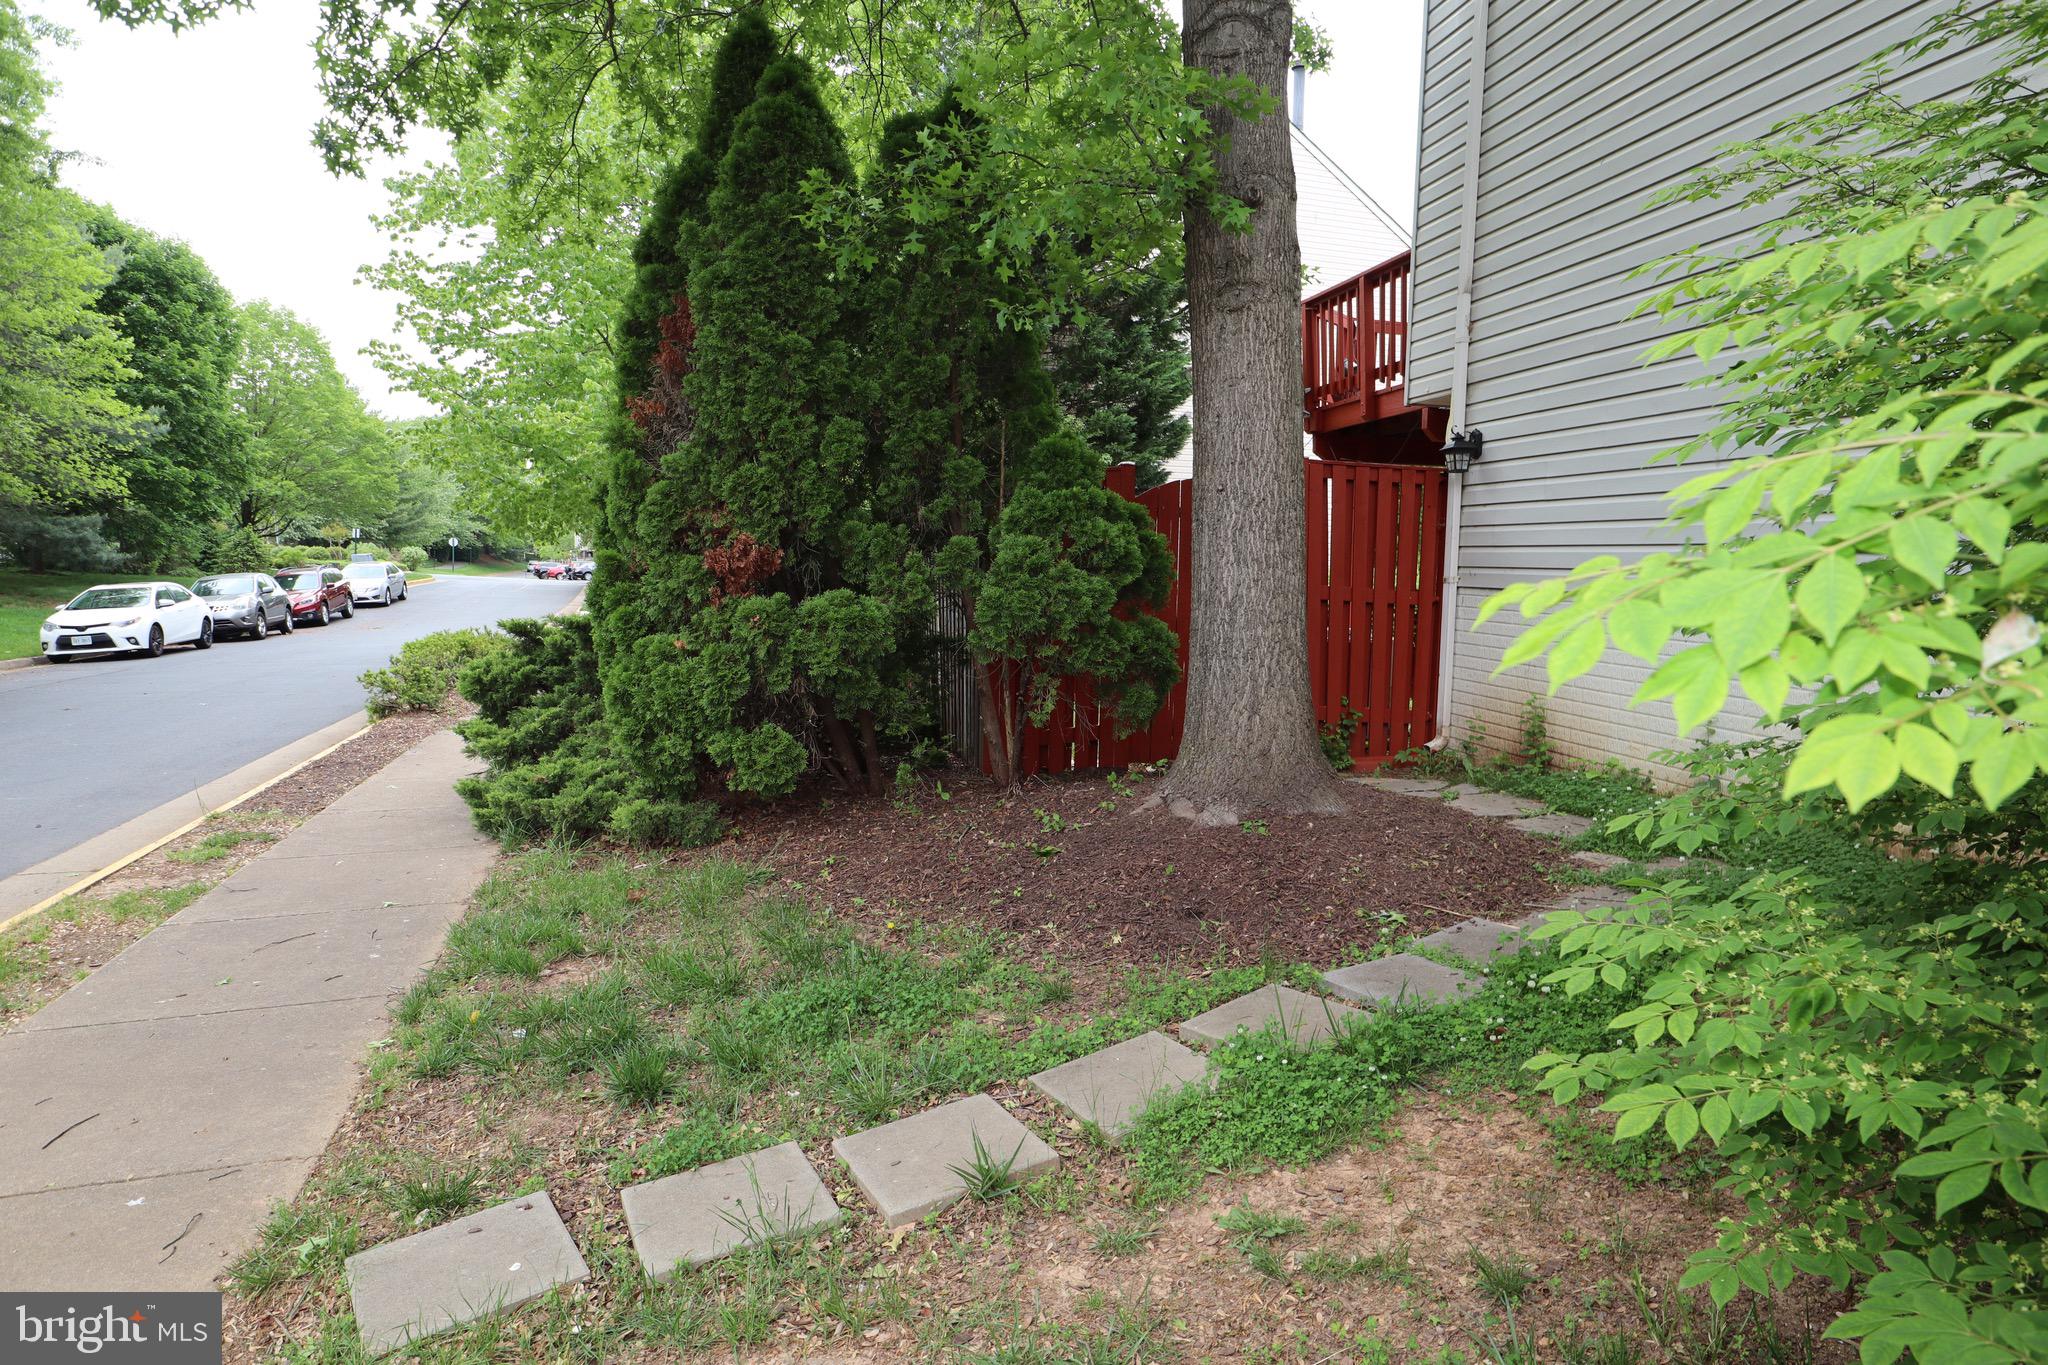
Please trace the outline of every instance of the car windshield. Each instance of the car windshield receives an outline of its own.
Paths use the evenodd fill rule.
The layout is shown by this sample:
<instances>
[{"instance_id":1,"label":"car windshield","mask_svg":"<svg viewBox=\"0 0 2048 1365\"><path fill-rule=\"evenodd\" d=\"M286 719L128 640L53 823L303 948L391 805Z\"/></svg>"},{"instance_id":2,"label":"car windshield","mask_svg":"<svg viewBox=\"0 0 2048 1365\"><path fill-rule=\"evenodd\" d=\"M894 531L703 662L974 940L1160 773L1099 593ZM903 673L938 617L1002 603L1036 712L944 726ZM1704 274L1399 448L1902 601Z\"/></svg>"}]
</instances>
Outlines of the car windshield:
<instances>
[{"instance_id":1,"label":"car windshield","mask_svg":"<svg viewBox=\"0 0 2048 1365\"><path fill-rule=\"evenodd\" d=\"M150 589L146 586L133 587L98 587L86 590L68 603L70 610L92 610L140 606L147 605L150 600Z\"/></svg>"},{"instance_id":2,"label":"car windshield","mask_svg":"<svg viewBox=\"0 0 2048 1365\"><path fill-rule=\"evenodd\" d=\"M359 563L347 566L343 571L345 578L370 578L386 576L386 571L383 565L374 563L366 564Z\"/></svg>"},{"instance_id":3,"label":"car windshield","mask_svg":"<svg viewBox=\"0 0 2048 1365\"><path fill-rule=\"evenodd\" d=\"M232 597L252 594L257 590L254 575L240 574L206 578L194 583L193 592L201 597Z\"/></svg>"},{"instance_id":4,"label":"car windshield","mask_svg":"<svg viewBox=\"0 0 2048 1365\"><path fill-rule=\"evenodd\" d=\"M277 576L281 586L288 591L305 591L317 589L321 586L321 573L315 569L294 573L285 573Z\"/></svg>"}]
</instances>

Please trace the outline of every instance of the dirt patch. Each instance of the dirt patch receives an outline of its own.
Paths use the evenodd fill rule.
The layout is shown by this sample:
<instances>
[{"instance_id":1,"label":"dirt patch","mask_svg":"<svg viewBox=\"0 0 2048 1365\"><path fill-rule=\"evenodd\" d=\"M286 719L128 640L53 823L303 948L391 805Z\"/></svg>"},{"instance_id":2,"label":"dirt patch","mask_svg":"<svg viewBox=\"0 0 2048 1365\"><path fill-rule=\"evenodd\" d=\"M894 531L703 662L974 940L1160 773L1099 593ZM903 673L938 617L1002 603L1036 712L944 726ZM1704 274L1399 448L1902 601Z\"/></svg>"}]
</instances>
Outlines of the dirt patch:
<instances>
[{"instance_id":1,"label":"dirt patch","mask_svg":"<svg viewBox=\"0 0 2048 1365\"><path fill-rule=\"evenodd\" d=\"M1065 1124L1038 1124L1065 1163L1051 1185L997 1204L959 1203L928 1225L888 1233L879 1225L822 1138L804 1146L850 1219L799 1260L828 1265L894 1308L850 1327L801 1275L778 1292L773 1323L753 1346L683 1350L671 1342L632 1341L632 1360L825 1360L872 1365L908 1359L1067 1359L1077 1341L1141 1331L1149 1349L1123 1358L1229 1361L1436 1360L1447 1347L1478 1359L1484 1340L1505 1341L1501 1302L1482 1280L1475 1252L1519 1281L1514 1328L1535 1359L1565 1359L1562 1346L1620 1338L1636 1353L1587 1359L1850 1362L1854 1350L1817 1339L1846 1301L1799 1285L1767 1304L1742 1298L1721 1316L1674 1288L1687 1254L1711 1243L1719 1196L1682 1185L1636 1186L1556 1159L1543 1126L1509 1095L1449 1099L1423 1093L1377 1136L1303 1168L1210 1177L1196 1196L1165 1208L1131 1208L1122 1160ZM432 1082L405 1087L377 1109L358 1111L331 1144L309 1187L360 1228L363 1247L412 1231L376 1193L408 1170L478 1171L477 1205L545 1184L594 1272L572 1295L568 1317L593 1326L634 1308L644 1291L615 1188L595 1154L633 1124L597 1096L538 1097ZM338 1275L226 1300L227 1361L250 1363L316 1340L349 1305ZM549 1358L543 1309L526 1309L507 1324L507 1339L531 1343L516 1359ZM1249 1209L1278 1231L1265 1236L1218 1223ZM738 1301L738 1273L728 1266L712 1301ZM1020 1093L996 1093L1035 1120Z\"/></svg>"},{"instance_id":2,"label":"dirt patch","mask_svg":"<svg viewBox=\"0 0 2048 1365\"><path fill-rule=\"evenodd\" d=\"M233 809L215 813L193 830L0 937L0 1034L10 1029L252 859L331 802L431 734L473 713L470 704L454 699L444 711L403 713L378 722L337 749Z\"/></svg>"},{"instance_id":3,"label":"dirt patch","mask_svg":"<svg viewBox=\"0 0 2048 1365\"><path fill-rule=\"evenodd\" d=\"M879 925L907 917L959 920L1017 936L1016 950L1053 952L1065 963L1256 961L1263 956L1329 965L1364 957L1379 941L1422 934L1472 916L1516 916L1547 892L1546 869L1565 861L1554 845L1431 801L1344 784L1348 812L1214 829L1140 806L1160 780L1153 774L1036 780L1014 797L971 775L897 799L814 795L743 815L719 853L766 862L821 903Z\"/></svg>"}]
</instances>

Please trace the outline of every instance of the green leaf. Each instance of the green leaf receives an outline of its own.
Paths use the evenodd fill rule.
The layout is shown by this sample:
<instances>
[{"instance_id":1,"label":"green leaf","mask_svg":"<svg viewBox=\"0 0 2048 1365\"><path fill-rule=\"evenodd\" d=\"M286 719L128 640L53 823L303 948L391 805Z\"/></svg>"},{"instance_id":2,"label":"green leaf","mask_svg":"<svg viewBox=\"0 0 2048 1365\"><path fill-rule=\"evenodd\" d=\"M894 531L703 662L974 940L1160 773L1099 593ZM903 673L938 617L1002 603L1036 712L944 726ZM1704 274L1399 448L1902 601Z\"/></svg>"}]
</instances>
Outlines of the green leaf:
<instances>
[{"instance_id":1,"label":"green leaf","mask_svg":"<svg viewBox=\"0 0 2048 1365\"><path fill-rule=\"evenodd\" d=\"M1616 647L1646 662L1654 662L1659 658L1670 636L1672 628L1668 615L1656 601L1644 596L1637 596L1617 604L1608 614L1608 630Z\"/></svg>"},{"instance_id":2,"label":"green leaf","mask_svg":"<svg viewBox=\"0 0 2048 1365\"><path fill-rule=\"evenodd\" d=\"M1971 766L1971 784L1989 809L1996 810L2032 777L2035 766L2032 756L2016 738L2008 732L1989 743L1977 756Z\"/></svg>"},{"instance_id":3,"label":"green leaf","mask_svg":"<svg viewBox=\"0 0 2048 1365\"><path fill-rule=\"evenodd\" d=\"M1751 522L1761 504L1766 485L1764 471L1756 471L1749 474L1729 488L1714 495L1705 501L1702 520L1709 547L1717 547L1730 538L1741 533Z\"/></svg>"},{"instance_id":4,"label":"green leaf","mask_svg":"<svg viewBox=\"0 0 2048 1365\"><path fill-rule=\"evenodd\" d=\"M1894 560L1930 584L1939 588L1946 580L1949 566L1955 555L1957 539L1955 531L1941 518L1926 515L1908 516L1896 522L1887 536Z\"/></svg>"},{"instance_id":5,"label":"green leaf","mask_svg":"<svg viewBox=\"0 0 2048 1365\"><path fill-rule=\"evenodd\" d=\"M1960 766L1954 745L1933 730L1921 724L1905 724L1896 731L1893 737L1901 771L1948 797L1953 797L1954 780Z\"/></svg>"},{"instance_id":6,"label":"green leaf","mask_svg":"<svg viewBox=\"0 0 2048 1365\"><path fill-rule=\"evenodd\" d=\"M1696 646L1674 656L1658 669L1639 687L1634 699L1638 703L1670 696L1680 734L1685 733L1717 714L1725 704L1728 690L1728 669L1712 646Z\"/></svg>"},{"instance_id":7,"label":"green leaf","mask_svg":"<svg viewBox=\"0 0 2048 1365\"><path fill-rule=\"evenodd\" d=\"M1806 505L1832 471L1834 462L1831 457L1817 453L1807 453L1783 466L1772 484L1772 507L1781 525L1789 529L1798 522Z\"/></svg>"},{"instance_id":8,"label":"green leaf","mask_svg":"<svg viewBox=\"0 0 2048 1365\"><path fill-rule=\"evenodd\" d=\"M1801 614L1831 648L1842 629L1853 620L1869 593L1864 578L1846 553L1835 553L1821 560L1803 577L1795 594L1795 602Z\"/></svg>"},{"instance_id":9,"label":"green leaf","mask_svg":"<svg viewBox=\"0 0 2048 1365\"><path fill-rule=\"evenodd\" d=\"M1789 696L1791 681L1786 670L1775 658L1765 658L1741 670L1739 678L1744 690L1769 719L1776 720L1780 715Z\"/></svg>"},{"instance_id":10,"label":"green leaf","mask_svg":"<svg viewBox=\"0 0 2048 1365\"><path fill-rule=\"evenodd\" d=\"M1683 1150L1697 1135L1701 1125L1700 1117L1690 1102L1681 1100L1671 1105L1665 1114L1665 1129L1676 1150Z\"/></svg>"},{"instance_id":11,"label":"green leaf","mask_svg":"<svg viewBox=\"0 0 2048 1365\"><path fill-rule=\"evenodd\" d=\"M1953 509L1952 515L1956 526L1976 544L1994 565L2003 560L2012 525L2012 516L2003 504L1988 498L1979 498L1961 503ZM2048 333L2044 335L2040 340L2048 340Z\"/></svg>"},{"instance_id":12,"label":"green leaf","mask_svg":"<svg viewBox=\"0 0 2048 1365\"><path fill-rule=\"evenodd\" d=\"M1661 1105L1649 1104L1627 1110L1616 1121L1614 1136L1617 1141L1639 1136L1655 1125Z\"/></svg>"},{"instance_id":13,"label":"green leaf","mask_svg":"<svg viewBox=\"0 0 2048 1365\"><path fill-rule=\"evenodd\" d=\"M1791 610L1782 578L1764 578L1744 591L1731 595L1712 620L1710 632L1718 651L1731 668L1741 668L1774 652L1791 627Z\"/></svg>"},{"instance_id":14,"label":"green leaf","mask_svg":"<svg viewBox=\"0 0 2048 1365\"><path fill-rule=\"evenodd\" d=\"M1527 583L1515 583L1492 594L1480 605L1475 620L1474 626L1482 625L1504 607L1520 600L1530 592L1534 585Z\"/></svg>"},{"instance_id":15,"label":"green leaf","mask_svg":"<svg viewBox=\"0 0 2048 1365\"><path fill-rule=\"evenodd\" d=\"M1936 1187L1936 1218L1942 1217L1951 1210L1975 1199L1987 1189L1996 1163L1987 1162L1957 1170L1942 1179Z\"/></svg>"},{"instance_id":16,"label":"green leaf","mask_svg":"<svg viewBox=\"0 0 2048 1365\"><path fill-rule=\"evenodd\" d=\"M1585 621L1567 633L1550 652L1546 661L1549 694L1554 695L1563 684L1586 673L1599 661L1606 644L1606 633L1601 620L1596 617Z\"/></svg>"},{"instance_id":17,"label":"green leaf","mask_svg":"<svg viewBox=\"0 0 2048 1365\"><path fill-rule=\"evenodd\" d=\"M1728 1101L1719 1094L1711 1097L1702 1104L1699 1111L1699 1123L1711 1140L1718 1144L1730 1128L1733 1115Z\"/></svg>"}]
</instances>

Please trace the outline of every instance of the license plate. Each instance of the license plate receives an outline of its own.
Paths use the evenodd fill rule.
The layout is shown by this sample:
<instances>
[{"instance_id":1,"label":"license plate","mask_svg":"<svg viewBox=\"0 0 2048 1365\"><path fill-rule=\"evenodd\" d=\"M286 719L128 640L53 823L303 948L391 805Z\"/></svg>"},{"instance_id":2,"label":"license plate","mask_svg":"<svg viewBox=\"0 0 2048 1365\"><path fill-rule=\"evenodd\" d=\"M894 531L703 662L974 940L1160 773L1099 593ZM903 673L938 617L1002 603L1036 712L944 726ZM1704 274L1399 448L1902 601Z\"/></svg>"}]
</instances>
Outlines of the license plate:
<instances>
[{"instance_id":1,"label":"license plate","mask_svg":"<svg viewBox=\"0 0 2048 1365\"><path fill-rule=\"evenodd\" d=\"M90 647L93 637L89 635L74 635L68 638L68 643L74 647Z\"/></svg>"}]
</instances>

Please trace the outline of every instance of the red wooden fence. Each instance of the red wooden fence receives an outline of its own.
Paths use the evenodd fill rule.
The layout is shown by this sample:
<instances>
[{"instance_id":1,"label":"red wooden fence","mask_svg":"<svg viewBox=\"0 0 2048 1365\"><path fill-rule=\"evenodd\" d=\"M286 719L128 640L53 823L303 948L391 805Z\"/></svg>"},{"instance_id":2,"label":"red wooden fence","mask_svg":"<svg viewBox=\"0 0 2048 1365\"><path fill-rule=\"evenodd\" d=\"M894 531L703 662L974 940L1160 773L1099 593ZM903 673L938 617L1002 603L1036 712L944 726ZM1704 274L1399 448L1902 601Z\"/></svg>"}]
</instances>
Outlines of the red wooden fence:
<instances>
[{"instance_id":1,"label":"red wooden fence","mask_svg":"<svg viewBox=\"0 0 2048 1365\"><path fill-rule=\"evenodd\" d=\"M1318 721L1335 727L1348 711L1362 714L1351 743L1356 767L1367 768L1433 737L1443 565L1443 472L1419 467L1309 460L1305 462L1308 575L1306 596L1312 693ZM1122 766L1175 756L1185 720L1185 683L1175 686L1150 727L1120 739L1083 679L1066 685L1047 725L1026 729L1021 759L1024 774ZM1191 580L1192 481L1182 480L1136 494L1134 467L1120 464L1108 473L1106 486L1147 507L1172 551L1176 578L1167 603L1154 613L1171 625L1180 641L1180 662L1186 670Z\"/></svg>"},{"instance_id":2,"label":"red wooden fence","mask_svg":"<svg viewBox=\"0 0 2048 1365\"><path fill-rule=\"evenodd\" d=\"M1442 615L1445 475L1440 468L1312 460L1307 461L1308 636L1312 693L1319 723L1336 727L1350 711L1361 715L1350 746L1357 767L1368 768L1434 737L1438 654Z\"/></svg>"}]
</instances>

